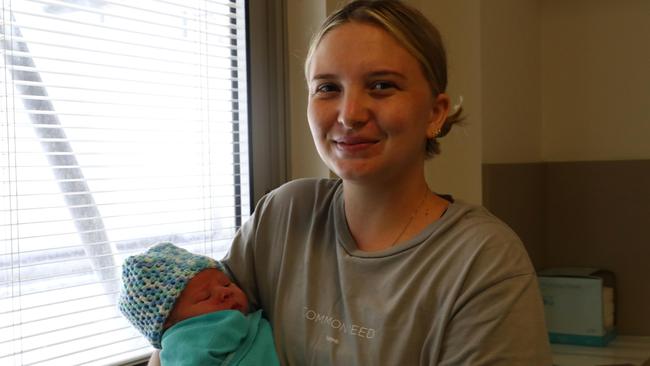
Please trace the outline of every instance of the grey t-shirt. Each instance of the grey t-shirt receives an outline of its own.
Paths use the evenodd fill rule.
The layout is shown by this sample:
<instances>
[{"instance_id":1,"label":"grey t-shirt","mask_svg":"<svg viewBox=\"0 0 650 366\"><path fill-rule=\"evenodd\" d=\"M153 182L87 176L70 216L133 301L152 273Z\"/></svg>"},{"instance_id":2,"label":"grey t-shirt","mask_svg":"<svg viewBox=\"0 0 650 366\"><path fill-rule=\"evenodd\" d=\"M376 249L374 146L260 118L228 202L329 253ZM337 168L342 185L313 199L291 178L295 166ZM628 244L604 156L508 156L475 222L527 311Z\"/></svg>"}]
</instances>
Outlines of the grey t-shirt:
<instances>
[{"instance_id":1,"label":"grey t-shirt","mask_svg":"<svg viewBox=\"0 0 650 366\"><path fill-rule=\"evenodd\" d=\"M255 306L263 308L270 320L280 361L284 365L492 365L517 366L552 365L543 316L543 306L534 270L518 237L504 224L483 208L455 201L441 218L424 229L417 237L384 251L366 252L358 250L345 221L341 182L337 180L302 179L288 183L265 196L258 205L255 212L238 233L224 264Z\"/></svg>"}]
</instances>

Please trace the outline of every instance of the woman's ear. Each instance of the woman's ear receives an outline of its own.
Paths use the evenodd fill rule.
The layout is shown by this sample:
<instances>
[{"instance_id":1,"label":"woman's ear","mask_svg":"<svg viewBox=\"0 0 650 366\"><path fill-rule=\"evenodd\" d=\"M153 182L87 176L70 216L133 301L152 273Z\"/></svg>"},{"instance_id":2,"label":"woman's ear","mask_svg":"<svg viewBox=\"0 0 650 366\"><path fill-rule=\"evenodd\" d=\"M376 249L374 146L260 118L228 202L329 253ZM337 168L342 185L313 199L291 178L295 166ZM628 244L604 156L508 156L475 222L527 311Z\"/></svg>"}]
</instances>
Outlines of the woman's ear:
<instances>
[{"instance_id":1,"label":"woman's ear","mask_svg":"<svg viewBox=\"0 0 650 366\"><path fill-rule=\"evenodd\" d=\"M450 106L450 100L449 96L445 93L440 93L434 97L429 125L427 129L427 138L435 138L440 132L448 115Z\"/></svg>"}]
</instances>

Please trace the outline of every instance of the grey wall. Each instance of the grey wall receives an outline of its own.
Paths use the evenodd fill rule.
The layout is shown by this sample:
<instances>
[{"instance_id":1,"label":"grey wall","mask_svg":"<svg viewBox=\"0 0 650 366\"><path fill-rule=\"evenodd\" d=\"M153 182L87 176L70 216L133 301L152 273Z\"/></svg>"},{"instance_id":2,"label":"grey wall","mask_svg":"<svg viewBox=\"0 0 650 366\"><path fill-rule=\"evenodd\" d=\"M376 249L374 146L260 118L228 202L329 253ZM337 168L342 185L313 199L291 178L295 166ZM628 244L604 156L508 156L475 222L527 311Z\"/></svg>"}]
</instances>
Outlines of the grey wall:
<instances>
[{"instance_id":1,"label":"grey wall","mask_svg":"<svg viewBox=\"0 0 650 366\"><path fill-rule=\"evenodd\" d=\"M604 268L613 271L617 277L618 333L632 335L650 335L650 238L650 160L629 160L624 161L576 162L560 162L521 164L484 164L483 169L483 194L485 206L511 226L522 238L536 267L579 266Z\"/></svg>"}]
</instances>

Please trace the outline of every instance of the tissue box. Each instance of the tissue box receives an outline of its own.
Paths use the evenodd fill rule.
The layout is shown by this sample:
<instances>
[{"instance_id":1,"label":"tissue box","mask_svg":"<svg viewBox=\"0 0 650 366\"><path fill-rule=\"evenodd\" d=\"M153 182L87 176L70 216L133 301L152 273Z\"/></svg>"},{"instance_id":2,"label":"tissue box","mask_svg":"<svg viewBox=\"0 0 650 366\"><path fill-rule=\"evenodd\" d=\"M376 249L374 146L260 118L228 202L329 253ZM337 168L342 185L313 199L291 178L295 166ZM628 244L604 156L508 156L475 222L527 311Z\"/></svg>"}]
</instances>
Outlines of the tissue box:
<instances>
[{"instance_id":1,"label":"tissue box","mask_svg":"<svg viewBox=\"0 0 650 366\"><path fill-rule=\"evenodd\" d=\"M608 271L591 268L550 268L539 272L538 277L544 303L546 323L551 343L557 343L593 346L606 346L615 336L615 322L614 295L615 287L614 275Z\"/></svg>"}]
</instances>

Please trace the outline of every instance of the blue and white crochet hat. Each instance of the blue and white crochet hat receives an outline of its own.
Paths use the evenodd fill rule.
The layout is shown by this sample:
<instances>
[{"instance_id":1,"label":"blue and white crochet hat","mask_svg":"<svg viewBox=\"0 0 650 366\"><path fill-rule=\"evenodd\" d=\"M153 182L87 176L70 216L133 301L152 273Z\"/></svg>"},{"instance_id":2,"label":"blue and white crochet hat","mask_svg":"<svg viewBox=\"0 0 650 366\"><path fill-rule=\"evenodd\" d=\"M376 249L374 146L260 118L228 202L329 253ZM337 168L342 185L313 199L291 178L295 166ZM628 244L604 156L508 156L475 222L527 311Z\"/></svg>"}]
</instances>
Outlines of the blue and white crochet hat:
<instances>
[{"instance_id":1,"label":"blue and white crochet hat","mask_svg":"<svg viewBox=\"0 0 650 366\"><path fill-rule=\"evenodd\" d=\"M171 243L161 243L153 246L142 254L131 256L124 261L122 271L122 288L118 302L119 309L130 322L136 328L145 336L154 347L160 349L164 323L171 311L176 300L191 278L201 271L208 268L222 268L216 260L205 256L194 254Z\"/></svg>"}]
</instances>

